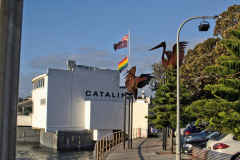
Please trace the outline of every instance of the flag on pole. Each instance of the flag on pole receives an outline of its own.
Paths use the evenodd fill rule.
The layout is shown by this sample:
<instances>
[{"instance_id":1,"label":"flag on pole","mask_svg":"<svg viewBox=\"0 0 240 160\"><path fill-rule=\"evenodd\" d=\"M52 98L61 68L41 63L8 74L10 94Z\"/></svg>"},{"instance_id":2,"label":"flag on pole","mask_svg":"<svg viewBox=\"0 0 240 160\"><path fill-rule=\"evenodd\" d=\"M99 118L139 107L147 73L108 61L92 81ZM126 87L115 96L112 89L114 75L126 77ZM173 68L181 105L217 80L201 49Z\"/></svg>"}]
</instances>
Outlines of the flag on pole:
<instances>
[{"instance_id":1,"label":"flag on pole","mask_svg":"<svg viewBox=\"0 0 240 160\"><path fill-rule=\"evenodd\" d=\"M125 57L120 63L119 61L118 68L119 72L120 70L120 74L126 67L127 69L128 63L128 57Z\"/></svg>"},{"instance_id":2,"label":"flag on pole","mask_svg":"<svg viewBox=\"0 0 240 160\"><path fill-rule=\"evenodd\" d=\"M126 35L116 44L115 42L113 45L114 50L116 51L118 49L124 48L128 47L128 35Z\"/></svg>"}]
</instances>

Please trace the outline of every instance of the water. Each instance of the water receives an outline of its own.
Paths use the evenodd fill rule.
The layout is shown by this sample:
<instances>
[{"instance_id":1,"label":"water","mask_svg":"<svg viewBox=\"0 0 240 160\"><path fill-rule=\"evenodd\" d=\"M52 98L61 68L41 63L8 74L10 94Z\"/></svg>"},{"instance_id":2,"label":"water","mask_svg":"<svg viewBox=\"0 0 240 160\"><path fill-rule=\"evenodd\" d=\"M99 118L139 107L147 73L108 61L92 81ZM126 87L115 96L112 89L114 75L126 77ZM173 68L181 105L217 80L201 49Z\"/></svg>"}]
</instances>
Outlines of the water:
<instances>
[{"instance_id":1,"label":"water","mask_svg":"<svg viewBox=\"0 0 240 160\"><path fill-rule=\"evenodd\" d=\"M17 143L16 152L16 159L19 160L92 160L93 158L93 151L64 151L66 152L57 151L56 149L52 149L44 146L38 143Z\"/></svg>"}]
</instances>

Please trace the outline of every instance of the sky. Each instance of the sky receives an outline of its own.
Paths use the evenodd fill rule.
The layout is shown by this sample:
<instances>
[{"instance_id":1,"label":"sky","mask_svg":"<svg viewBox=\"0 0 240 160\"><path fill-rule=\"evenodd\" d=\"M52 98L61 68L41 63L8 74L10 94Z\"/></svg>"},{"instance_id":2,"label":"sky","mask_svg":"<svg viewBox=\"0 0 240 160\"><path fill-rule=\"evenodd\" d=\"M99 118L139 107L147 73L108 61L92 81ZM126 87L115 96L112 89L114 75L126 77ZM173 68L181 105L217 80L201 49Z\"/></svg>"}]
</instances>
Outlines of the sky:
<instances>
[{"instance_id":1,"label":"sky","mask_svg":"<svg viewBox=\"0 0 240 160\"><path fill-rule=\"evenodd\" d=\"M38 75L46 73L48 68L66 69L66 60L75 60L77 64L117 70L118 63L128 55L128 48L126 48L114 51L113 44L119 42L130 30L131 34L130 41L130 48L131 52L130 61L130 66L136 66L137 70L136 76L145 73L152 73L152 65L160 61L162 49L160 49L150 52L147 50L163 41L167 42L167 49L171 50L176 41L177 29L187 18L198 16L212 16L220 14L233 4L239 4L238 0L139 0L55 0L24 0L21 51L19 97L24 98L31 95L32 85L31 79ZM189 41L187 49L195 48L194 46L208 38L213 37L213 32L215 21L211 19L207 20L211 26L208 32L198 32L198 26L203 19L197 19L188 22L183 27L180 34L180 41ZM120 74L121 80L120 85L124 85L124 71ZM145 87L147 95L151 94L149 88Z\"/></svg>"}]
</instances>

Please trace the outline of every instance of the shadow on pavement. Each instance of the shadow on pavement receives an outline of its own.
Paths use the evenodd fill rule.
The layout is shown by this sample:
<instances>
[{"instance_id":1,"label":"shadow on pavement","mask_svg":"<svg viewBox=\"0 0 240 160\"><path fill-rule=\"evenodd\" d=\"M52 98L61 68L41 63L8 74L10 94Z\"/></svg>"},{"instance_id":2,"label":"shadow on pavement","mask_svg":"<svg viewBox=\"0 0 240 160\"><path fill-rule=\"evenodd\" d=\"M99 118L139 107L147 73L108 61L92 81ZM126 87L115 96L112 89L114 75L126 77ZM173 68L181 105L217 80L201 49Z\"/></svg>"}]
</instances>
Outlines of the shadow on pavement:
<instances>
[{"instance_id":1,"label":"shadow on pavement","mask_svg":"<svg viewBox=\"0 0 240 160\"><path fill-rule=\"evenodd\" d=\"M138 149L138 153L140 160L144 160L143 156L141 152L141 148L143 148L141 146L149 139L147 139L143 141L139 144Z\"/></svg>"}]
</instances>

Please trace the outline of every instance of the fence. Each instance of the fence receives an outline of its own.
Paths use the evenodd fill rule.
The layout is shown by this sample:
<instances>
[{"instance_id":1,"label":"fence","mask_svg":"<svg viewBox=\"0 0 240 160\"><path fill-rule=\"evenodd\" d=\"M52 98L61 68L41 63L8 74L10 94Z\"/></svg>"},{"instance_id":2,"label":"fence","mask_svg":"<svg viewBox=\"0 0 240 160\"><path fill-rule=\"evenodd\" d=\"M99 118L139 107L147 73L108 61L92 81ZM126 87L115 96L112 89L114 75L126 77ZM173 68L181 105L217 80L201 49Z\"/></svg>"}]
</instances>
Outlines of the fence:
<instances>
[{"instance_id":1,"label":"fence","mask_svg":"<svg viewBox=\"0 0 240 160\"><path fill-rule=\"evenodd\" d=\"M206 150L197 148L198 147L193 147L192 150L192 160L229 160L231 159L231 155L217 152L213 151Z\"/></svg>"},{"instance_id":2,"label":"fence","mask_svg":"<svg viewBox=\"0 0 240 160\"><path fill-rule=\"evenodd\" d=\"M192 160L207 160L207 150L200 149L196 147L193 147L192 150Z\"/></svg>"},{"instance_id":3,"label":"fence","mask_svg":"<svg viewBox=\"0 0 240 160\"><path fill-rule=\"evenodd\" d=\"M96 141L98 142L95 143L94 152L94 159L97 160L102 160L106 154L106 153L110 153L113 148L118 145L122 143L123 143L123 131L119 131L111 134L106 135ZM141 136L141 129L139 128L137 129L133 129L132 131L132 135L133 139L136 138L140 138ZM126 132L126 140L128 139L127 130Z\"/></svg>"}]
</instances>

